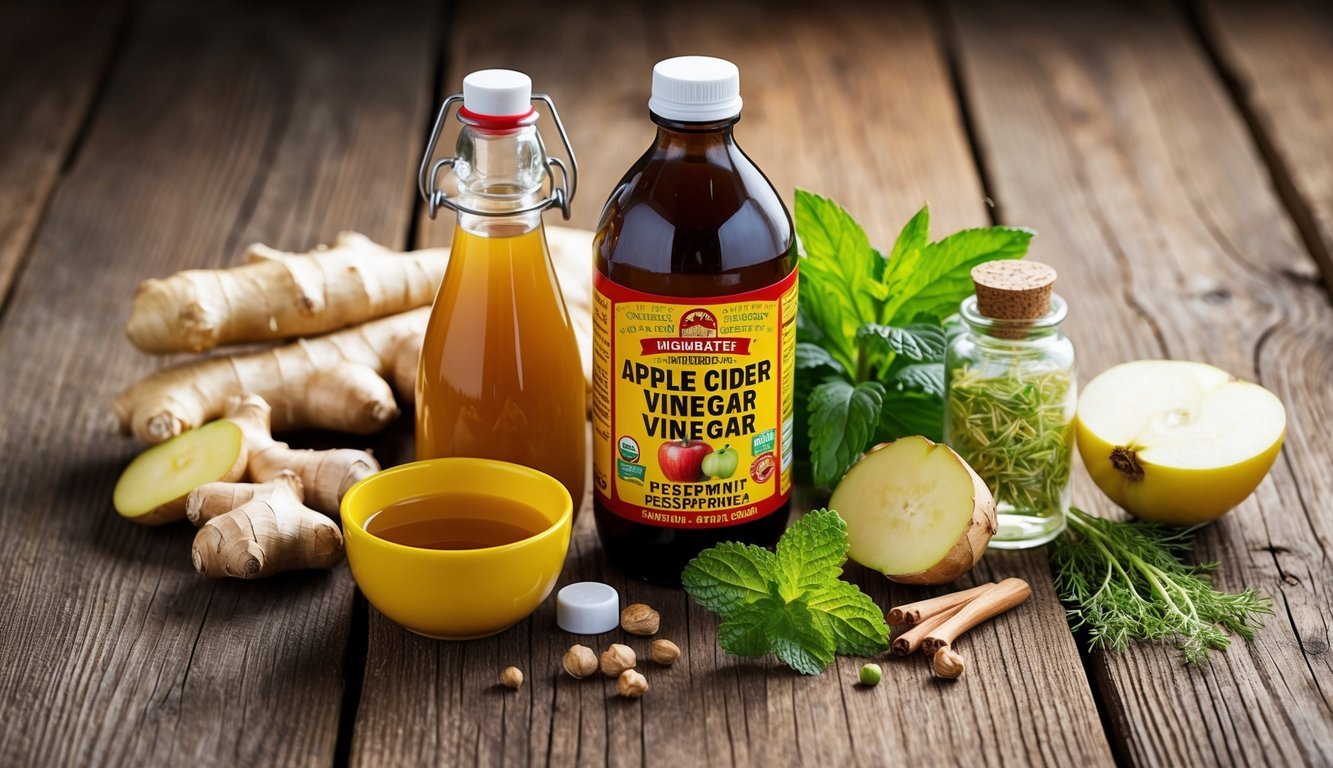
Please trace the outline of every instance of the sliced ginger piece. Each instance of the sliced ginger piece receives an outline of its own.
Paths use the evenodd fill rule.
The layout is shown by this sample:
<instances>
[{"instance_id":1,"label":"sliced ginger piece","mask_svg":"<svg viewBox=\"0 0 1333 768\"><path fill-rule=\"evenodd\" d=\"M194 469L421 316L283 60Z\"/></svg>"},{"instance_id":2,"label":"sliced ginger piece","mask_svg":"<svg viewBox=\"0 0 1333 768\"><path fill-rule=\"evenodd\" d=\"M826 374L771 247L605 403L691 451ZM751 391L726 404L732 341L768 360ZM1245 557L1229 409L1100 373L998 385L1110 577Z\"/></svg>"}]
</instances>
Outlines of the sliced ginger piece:
<instances>
[{"instance_id":1,"label":"sliced ginger piece","mask_svg":"<svg viewBox=\"0 0 1333 768\"><path fill-rule=\"evenodd\" d=\"M186 500L189 493L198 486L217 481L237 481L245 474L248 458L243 431L236 423L217 421L183 433L148 449L131 461L121 475L113 492L113 505L121 516L144 525L159 525L186 518Z\"/></svg>"},{"instance_id":2,"label":"sliced ginger piece","mask_svg":"<svg viewBox=\"0 0 1333 768\"><path fill-rule=\"evenodd\" d=\"M896 582L915 584L942 584L956 580L977 564L997 527L992 494L972 468L947 445L938 444L917 435L875 447L846 473L829 501L847 523L850 559L884 574Z\"/></svg>"}]
</instances>

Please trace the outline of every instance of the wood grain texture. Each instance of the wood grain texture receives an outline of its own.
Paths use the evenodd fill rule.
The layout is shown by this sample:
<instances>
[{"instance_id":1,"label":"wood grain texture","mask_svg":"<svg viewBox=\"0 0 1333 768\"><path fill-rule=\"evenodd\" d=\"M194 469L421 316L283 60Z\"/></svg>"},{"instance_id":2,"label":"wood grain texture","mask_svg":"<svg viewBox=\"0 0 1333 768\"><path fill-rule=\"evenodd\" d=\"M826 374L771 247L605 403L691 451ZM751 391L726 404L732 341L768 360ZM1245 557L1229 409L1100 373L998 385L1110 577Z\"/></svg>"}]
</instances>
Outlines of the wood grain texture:
<instances>
[{"instance_id":1,"label":"wood grain texture","mask_svg":"<svg viewBox=\"0 0 1333 768\"><path fill-rule=\"evenodd\" d=\"M1262 383L1281 397L1289 411L1287 444L1271 475L1252 498L1201 534L1197 556L1222 561L1214 581L1226 591L1254 586L1273 596L1277 609L1252 646L1239 642L1201 669L1185 669L1169 646L1136 646L1124 653L1095 653L1091 662L1119 749L1128 762L1145 765L1328 764L1333 757L1328 615L1333 590L1327 568L1333 494L1327 421L1333 410L1333 312L1315 277L1315 267L1268 183L1268 174L1243 122L1176 8L1160 2L1136 3L1131 11L1109 2L1069 6L1010 2L954 6L964 80L997 203L1007 220L1037 228L1032 255L1059 269L1058 291L1071 300L1069 330L1078 347L1085 379L1117 362L1138 358L1171 357L1206 361ZM1077 488L1077 502L1086 508L1114 514L1084 474Z\"/></svg>"},{"instance_id":2,"label":"wood grain texture","mask_svg":"<svg viewBox=\"0 0 1333 768\"><path fill-rule=\"evenodd\" d=\"M1322 267L1325 285L1333 295L1333 78L1327 75L1333 71L1333 5L1315 0L1285 0L1261 3L1254 0L1208 0L1193 5L1207 40L1236 91L1272 173L1273 180L1308 247Z\"/></svg>"},{"instance_id":3,"label":"wood grain texture","mask_svg":"<svg viewBox=\"0 0 1333 768\"><path fill-rule=\"evenodd\" d=\"M561 583L592 579L615 585L625 602L647 602L662 612L661 636L677 641L685 655L670 671L642 664L652 689L638 702L619 699L608 679L574 680L560 671L561 655L578 640L599 650L627 638L619 631L593 638L574 638L555 629L553 601L547 601L532 618L493 638L461 644L418 639L371 610L367 668L351 755L356 765L496 764L500 763L712 765L881 764L909 754L914 765L1110 764L1111 756L1077 651L1052 590L1043 553L987 556L979 580L1019 574L1034 584L1034 599L1018 611L977 630L959 644L972 670L956 684L933 681L922 658L884 658L886 681L872 690L853 686L861 660L841 659L821 677L803 678L770 659L755 662L729 657L716 646L716 617L690 603L685 593L627 581L605 564L586 501ZM736 137L788 200L797 182L847 203L875 241L887 247L907 218L930 199L938 233L987 222L983 198L942 56L923 6L905 3L889 20L871 17L862 4L729 3L724 6L693 2L665 7L631 4L565 7L465 4L454 10L445 91L453 90L470 69L504 65L531 73L536 89L553 93L573 134L583 173L574 223L592 227L604 196L652 138L646 111L652 64L666 56L704 51L724 55L740 64L746 111ZM882 577L854 567L848 574L884 606L939 592L892 587ZM499 671L512 663L523 669L527 680L517 693L498 686ZM453 221L444 217L423 230L423 245L447 242ZM795 505L802 510L823 502L808 494ZM648 639L628 638L629 644L645 656Z\"/></svg>"},{"instance_id":4,"label":"wood grain texture","mask_svg":"<svg viewBox=\"0 0 1333 768\"><path fill-rule=\"evenodd\" d=\"M50 196L60 178L62 165L69 155L106 68L113 65L111 54L123 11L121 2L48 2L30 0L0 5L0 81L0 303L7 294Z\"/></svg>"},{"instance_id":5,"label":"wood grain texture","mask_svg":"<svg viewBox=\"0 0 1333 768\"><path fill-rule=\"evenodd\" d=\"M327 764L333 760L353 586L347 570L282 576L262 583L210 582L194 574L188 555L193 531L188 525L146 530L119 520L109 504L116 475L140 446L116 435L106 415L113 393L158 363L134 352L120 331L137 281L190 266L220 265L238 255L238 245L256 236L292 250L311 246L345 228L356 228L390 245L403 245L411 214L411 173L427 105L432 5L384 10L340 4L160 3L139 7L118 64L75 164L50 205L0 331L0 363L6 372L6 406L0 414L0 440L8 457L0 476L0 667L0 765Z\"/></svg>"}]
</instances>

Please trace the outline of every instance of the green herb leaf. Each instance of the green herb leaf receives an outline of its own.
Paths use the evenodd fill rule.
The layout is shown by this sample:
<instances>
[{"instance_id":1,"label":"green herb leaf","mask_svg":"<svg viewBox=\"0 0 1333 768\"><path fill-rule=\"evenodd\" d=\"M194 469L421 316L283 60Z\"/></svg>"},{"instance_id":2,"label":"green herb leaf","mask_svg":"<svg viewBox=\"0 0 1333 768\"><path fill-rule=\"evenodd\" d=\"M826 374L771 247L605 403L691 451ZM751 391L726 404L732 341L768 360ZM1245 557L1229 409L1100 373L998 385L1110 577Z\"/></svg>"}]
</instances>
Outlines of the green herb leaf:
<instances>
[{"instance_id":1,"label":"green herb leaf","mask_svg":"<svg viewBox=\"0 0 1333 768\"><path fill-rule=\"evenodd\" d=\"M955 313L961 300L971 294L973 289L970 272L973 267L992 260L1023 258L1034 232L1028 229L1004 227L990 227L960 231L936 243L904 252L902 259L893 259L886 277L890 298L884 305L882 315L884 324L895 325L922 320L939 321Z\"/></svg>"},{"instance_id":2,"label":"green herb leaf","mask_svg":"<svg viewBox=\"0 0 1333 768\"><path fill-rule=\"evenodd\" d=\"M682 584L699 604L712 611L724 613L767 596L776 575L776 555L761 547L733 542L724 542L705 551L688 563L682 573Z\"/></svg>"},{"instance_id":3,"label":"green herb leaf","mask_svg":"<svg viewBox=\"0 0 1333 768\"><path fill-rule=\"evenodd\" d=\"M776 570L780 593L784 599L793 599L809 591L820 589L839 578L846 560L849 545L846 525L836 511L818 510L807 514L784 533L777 545Z\"/></svg>"},{"instance_id":4,"label":"green herb leaf","mask_svg":"<svg viewBox=\"0 0 1333 768\"><path fill-rule=\"evenodd\" d=\"M810 420L809 424L813 478L816 485L829 486L834 484L865 449L878 421L885 387L877 382L864 382L854 385L842 380L829 380L816 387L810 395Z\"/></svg>"},{"instance_id":5,"label":"green herb leaf","mask_svg":"<svg viewBox=\"0 0 1333 768\"><path fill-rule=\"evenodd\" d=\"M1189 566L1178 558L1192 548L1193 529L1174 529L1142 522L1120 522L1094 517L1074 508L1069 508L1067 530L1051 543L1050 550L1057 592L1066 606L1071 627L1087 631L1090 647L1123 650L1131 641L1174 642L1186 664L1203 664L1211 650L1223 650L1230 645L1229 631L1251 641L1262 614L1272 614L1272 598L1252 588L1240 593L1220 592L1205 577L1216 564Z\"/></svg>"},{"instance_id":6,"label":"green herb leaf","mask_svg":"<svg viewBox=\"0 0 1333 768\"><path fill-rule=\"evenodd\" d=\"M919 258L920 252L927 247L929 239L929 205L924 205L904 226L896 240L890 256L890 264L885 283L902 282L904 273L900 271L907 269L912 261Z\"/></svg>"},{"instance_id":7,"label":"green herb leaf","mask_svg":"<svg viewBox=\"0 0 1333 768\"><path fill-rule=\"evenodd\" d=\"M821 674L835 658L836 642L826 624L818 620L803 601L798 599L787 603L770 628L770 642L774 654L791 668L805 675Z\"/></svg>"},{"instance_id":8,"label":"green herb leaf","mask_svg":"<svg viewBox=\"0 0 1333 768\"><path fill-rule=\"evenodd\" d=\"M810 610L827 622L835 641L837 654L870 656L884 649L889 630L883 610L853 584L839 581L807 598Z\"/></svg>"},{"instance_id":9,"label":"green herb leaf","mask_svg":"<svg viewBox=\"0 0 1333 768\"><path fill-rule=\"evenodd\" d=\"M904 389L918 391L932 396L936 398L942 398L945 392L944 367L942 363L917 363L897 368L891 376L891 382L897 384Z\"/></svg>"},{"instance_id":10,"label":"green herb leaf","mask_svg":"<svg viewBox=\"0 0 1333 768\"><path fill-rule=\"evenodd\" d=\"M886 351L919 362L933 362L942 361L945 352L946 340L943 327L937 323L918 323L900 327L872 323L861 326L857 333L858 339L865 339Z\"/></svg>"},{"instance_id":11,"label":"green herb leaf","mask_svg":"<svg viewBox=\"0 0 1333 768\"><path fill-rule=\"evenodd\" d=\"M795 365L797 370L814 375L835 376L847 377L847 370L831 354L818 344L805 342L798 342L796 346Z\"/></svg>"},{"instance_id":12,"label":"green herb leaf","mask_svg":"<svg viewBox=\"0 0 1333 768\"><path fill-rule=\"evenodd\" d=\"M872 442L886 442L909 436L920 435L937 442L942 442L943 424L943 404L938 396L917 391L888 389L885 393L881 408L880 420Z\"/></svg>"},{"instance_id":13,"label":"green herb leaf","mask_svg":"<svg viewBox=\"0 0 1333 768\"><path fill-rule=\"evenodd\" d=\"M837 513L828 509L811 512L790 527L779 543L777 555L759 548L728 542L704 551L687 566L682 581L687 592L700 604L722 616L718 637L720 646L731 654L758 658L771 653L802 674L820 674L833 660L836 653L870 655L886 649L889 631L879 608L855 586L838 579L847 556L846 525ZM760 573L769 576L762 584L755 579ZM752 560L748 567L740 566L739 560Z\"/></svg>"},{"instance_id":14,"label":"green herb leaf","mask_svg":"<svg viewBox=\"0 0 1333 768\"><path fill-rule=\"evenodd\" d=\"M822 336L826 349L848 371L854 370L856 354L854 339L856 330L861 324L874 321L878 316L886 289L880 281L885 261L870 245L865 233L846 211L829 199L798 189L795 198L795 215L801 248L800 307L804 326L815 325Z\"/></svg>"}]
</instances>

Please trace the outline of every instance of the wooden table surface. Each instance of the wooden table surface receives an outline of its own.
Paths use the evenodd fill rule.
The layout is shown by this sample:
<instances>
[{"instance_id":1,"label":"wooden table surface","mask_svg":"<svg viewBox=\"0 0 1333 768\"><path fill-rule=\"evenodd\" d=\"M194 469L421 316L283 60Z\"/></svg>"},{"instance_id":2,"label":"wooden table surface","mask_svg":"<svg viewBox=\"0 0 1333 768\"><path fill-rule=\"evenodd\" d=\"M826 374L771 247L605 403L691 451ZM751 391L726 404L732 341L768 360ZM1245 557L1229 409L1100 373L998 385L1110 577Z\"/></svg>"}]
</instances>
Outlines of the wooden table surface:
<instances>
[{"instance_id":1,"label":"wooden table surface","mask_svg":"<svg viewBox=\"0 0 1333 768\"><path fill-rule=\"evenodd\" d=\"M0 367L4 372L0 498L0 765L270 765L639 764L1176 765L1333 764L1330 541L1333 511L1333 10L1314 0L1053 3L795 2L464 3L44 2L0 4ZM736 136L788 199L797 185L837 198L886 246L916 207L929 200L937 233L995 221L1037 228L1032 255L1058 268L1084 379L1122 360L1165 356L1209 361L1272 388L1290 409L1286 447L1258 493L1200 536L1198 556L1222 561L1215 580L1229 591L1253 586L1274 597L1275 612L1251 646L1239 642L1200 669L1182 668L1172 647L1136 646L1122 653L1086 653L1067 629L1043 550L989 554L966 583L1017 575L1033 583L1032 601L964 639L971 671L956 684L933 681L920 659L887 660L885 682L873 690L852 687L860 659L842 659L821 677L803 678L774 663L730 659L715 646L716 619L677 592L625 581L605 565L587 513L581 518L563 580L601 579L663 611L663 630L686 654L640 701L616 699L610 681L575 681L557 671L570 637L555 630L550 600L533 618L494 638L466 643L424 641L382 618L359 597L346 567L252 583L203 580L190 567L188 525L148 530L119 521L109 502L115 477L141 446L111 430L110 399L158 363L132 350L120 331L137 281L183 268L229 264L253 240L297 251L354 228L396 248L446 243L453 223L422 215L413 176L433 109L467 71L494 65L522 69L557 100L580 156L582 179L572 224L590 228L610 187L652 137L645 106L654 61L695 51L727 56L741 65L746 110ZM412 456L407 419L371 443L387 465ZM852 568L848 573L883 605L918 594ZM1076 503L1105 515L1114 510L1082 474ZM517 694L496 687L498 670L515 663L529 676Z\"/></svg>"}]
</instances>

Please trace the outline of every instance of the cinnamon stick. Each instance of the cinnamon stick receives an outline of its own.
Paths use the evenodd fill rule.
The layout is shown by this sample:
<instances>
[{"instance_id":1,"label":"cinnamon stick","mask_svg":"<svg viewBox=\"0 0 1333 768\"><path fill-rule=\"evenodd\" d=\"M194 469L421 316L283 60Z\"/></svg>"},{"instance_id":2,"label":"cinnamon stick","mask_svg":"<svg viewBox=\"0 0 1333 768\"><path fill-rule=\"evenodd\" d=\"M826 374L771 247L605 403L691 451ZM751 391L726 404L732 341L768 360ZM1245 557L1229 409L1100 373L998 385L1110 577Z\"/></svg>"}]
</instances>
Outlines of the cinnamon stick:
<instances>
[{"instance_id":1,"label":"cinnamon stick","mask_svg":"<svg viewBox=\"0 0 1333 768\"><path fill-rule=\"evenodd\" d=\"M892 608L887 615L887 623L895 625L915 625L945 610L968 602L994 585L993 581L976 587L906 604Z\"/></svg>"},{"instance_id":2,"label":"cinnamon stick","mask_svg":"<svg viewBox=\"0 0 1333 768\"><path fill-rule=\"evenodd\" d=\"M903 656L911 654L920 648L925 638L962 610L964 603L946 609L924 619L921 623L902 633L891 642L891 654Z\"/></svg>"},{"instance_id":3,"label":"cinnamon stick","mask_svg":"<svg viewBox=\"0 0 1333 768\"><path fill-rule=\"evenodd\" d=\"M951 645L960 635L974 627L1024 602L1030 596L1030 587L1023 579L1009 578L1003 580L963 606L948 619L927 633L922 645L925 652L932 655L939 647Z\"/></svg>"}]
</instances>

